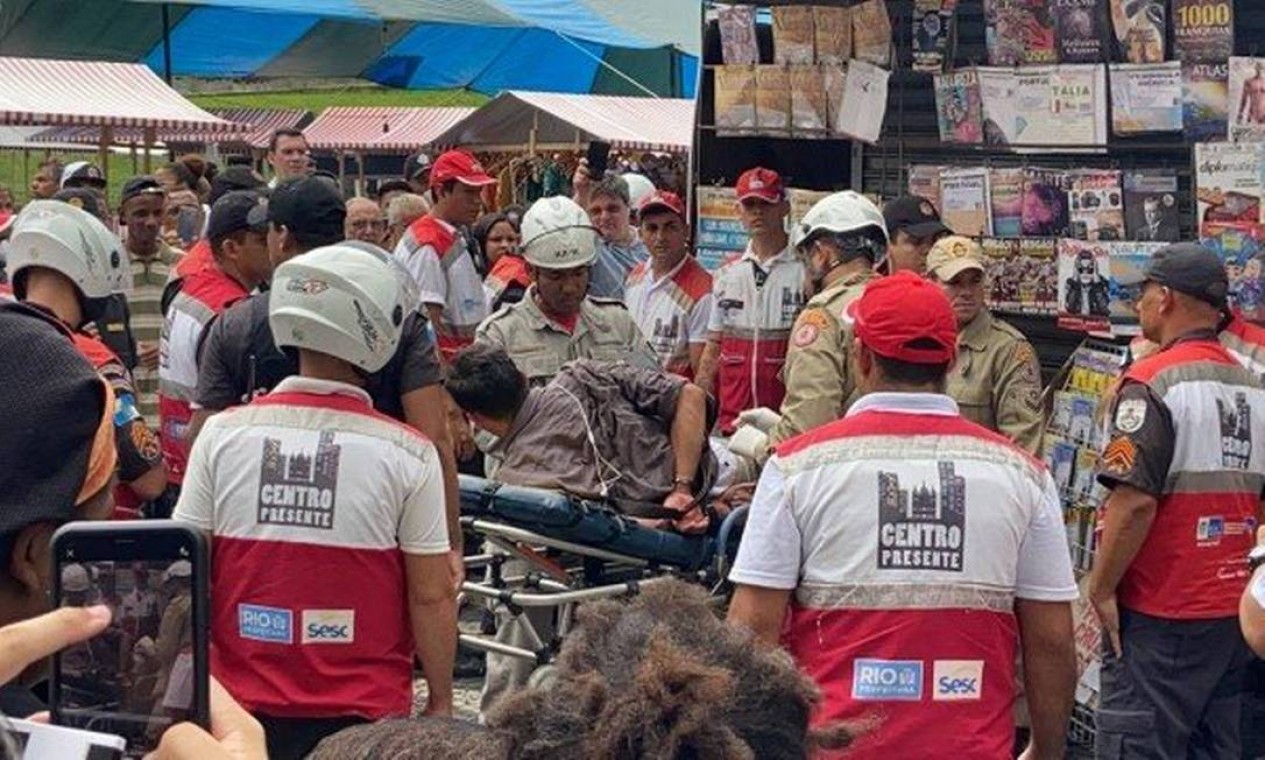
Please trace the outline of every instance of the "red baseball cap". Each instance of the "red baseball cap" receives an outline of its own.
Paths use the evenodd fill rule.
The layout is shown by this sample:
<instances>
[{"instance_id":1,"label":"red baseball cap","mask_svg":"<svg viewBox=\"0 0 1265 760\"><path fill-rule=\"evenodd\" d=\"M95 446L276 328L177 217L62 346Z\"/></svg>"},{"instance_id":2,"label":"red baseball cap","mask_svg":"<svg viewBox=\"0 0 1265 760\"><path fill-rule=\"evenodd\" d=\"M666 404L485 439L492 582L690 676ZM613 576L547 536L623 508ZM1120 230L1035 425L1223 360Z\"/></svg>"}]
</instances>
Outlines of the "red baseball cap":
<instances>
[{"instance_id":1,"label":"red baseball cap","mask_svg":"<svg viewBox=\"0 0 1265 760\"><path fill-rule=\"evenodd\" d=\"M479 161L470 153L460 150L450 150L440 155L432 165L429 181L429 185L433 188L451 180L456 180L466 185L473 186L482 186L497 183L496 179L488 175Z\"/></svg>"},{"instance_id":2,"label":"red baseball cap","mask_svg":"<svg viewBox=\"0 0 1265 760\"><path fill-rule=\"evenodd\" d=\"M685 221L687 215L684 202L678 195L669 191L657 191L644 199L638 208L638 213L644 216L650 209L666 209L677 214Z\"/></svg>"},{"instance_id":3,"label":"red baseball cap","mask_svg":"<svg viewBox=\"0 0 1265 760\"><path fill-rule=\"evenodd\" d=\"M785 195L782 181L777 172L761 167L756 167L745 172L739 177L736 187L739 202L752 197L771 203L779 203L784 199Z\"/></svg>"},{"instance_id":4,"label":"red baseball cap","mask_svg":"<svg viewBox=\"0 0 1265 760\"><path fill-rule=\"evenodd\" d=\"M853 319L855 333L865 347L884 357L915 364L943 364L955 359L957 330L955 314L950 302L939 286L909 271L900 272L871 281L862 294L847 310ZM928 343L926 347L909 345L916 341Z\"/></svg>"}]
</instances>

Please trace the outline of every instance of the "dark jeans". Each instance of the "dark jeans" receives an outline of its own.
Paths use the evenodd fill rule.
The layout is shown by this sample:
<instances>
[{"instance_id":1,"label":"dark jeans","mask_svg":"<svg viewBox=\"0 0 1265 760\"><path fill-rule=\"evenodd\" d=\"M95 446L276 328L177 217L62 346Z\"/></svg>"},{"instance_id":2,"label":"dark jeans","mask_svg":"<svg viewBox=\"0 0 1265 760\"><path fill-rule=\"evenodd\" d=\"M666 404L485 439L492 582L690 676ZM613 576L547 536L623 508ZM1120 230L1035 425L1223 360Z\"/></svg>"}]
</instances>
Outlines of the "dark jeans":
<instances>
[{"instance_id":1,"label":"dark jeans","mask_svg":"<svg viewBox=\"0 0 1265 760\"><path fill-rule=\"evenodd\" d=\"M1240 754L1240 708L1245 672L1249 655L1236 618L1205 620L1168 620L1120 608L1122 657L1115 657L1105 636L1101 679L1101 700L1097 717L1096 757L1102 760L1154 758L1160 760L1239 758Z\"/></svg>"},{"instance_id":2,"label":"dark jeans","mask_svg":"<svg viewBox=\"0 0 1265 760\"><path fill-rule=\"evenodd\" d=\"M355 716L330 718L295 718L273 717L260 714L254 714L265 730L267 742L267 752L269 760L301 760L309 754L322 739L346 728L368 722L365 718Z\"/></svg>"}]
</instances>

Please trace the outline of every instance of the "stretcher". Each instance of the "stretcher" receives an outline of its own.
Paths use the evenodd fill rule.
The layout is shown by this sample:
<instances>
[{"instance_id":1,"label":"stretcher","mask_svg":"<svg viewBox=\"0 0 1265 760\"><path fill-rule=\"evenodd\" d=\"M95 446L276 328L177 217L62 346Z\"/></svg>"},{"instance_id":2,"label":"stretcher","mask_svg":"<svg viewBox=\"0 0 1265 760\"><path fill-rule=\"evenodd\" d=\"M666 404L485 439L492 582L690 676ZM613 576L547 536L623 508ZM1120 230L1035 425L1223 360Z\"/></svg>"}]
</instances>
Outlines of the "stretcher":
<instances>
[{"instance_id":1,"label":"stretcher","mask_svg":"<svg viewBox=\"0 0 1265 760\"><path fill-rule=\"evenodd\" d=\"M675 578L706 585L719 600L727 593L726 577L746 520L746 506L735 509L706 535L689 536L648 528L607 505L541 489L510 486L462 474L459 479L462 524L467 535L483 539L484 552L465 558L466 578L462 588L463 602L479 601L498 606L521 619L531 648L508 645L485 634L461 634L462 646L546 664L552 661L572 624L575 604L598 599L631 598L645 585ZM551 631L541 631L522 614L527 610L553 610L557 615Z\"/></svg>"}]
</instances>

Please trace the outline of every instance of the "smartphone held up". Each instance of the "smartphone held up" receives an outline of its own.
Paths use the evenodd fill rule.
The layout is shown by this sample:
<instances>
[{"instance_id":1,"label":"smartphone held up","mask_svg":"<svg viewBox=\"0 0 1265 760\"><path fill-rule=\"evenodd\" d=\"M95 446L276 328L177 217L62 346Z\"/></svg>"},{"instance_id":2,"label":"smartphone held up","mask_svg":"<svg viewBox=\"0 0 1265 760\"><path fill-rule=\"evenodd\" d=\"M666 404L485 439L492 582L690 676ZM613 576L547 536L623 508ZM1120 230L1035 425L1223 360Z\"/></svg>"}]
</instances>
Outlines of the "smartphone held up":
<instances>
[{"instance_id":1,"label":"smartphone held up","mask_svg":"<svg viewBox=\"0 0 1265 760\"><path fill-rule=\"evenodd\" d=\"M174 520L106 523L72 523L58 530L53 539L55 605L60 606L107 605L113 615L108 629L88 641L67 648L54 656L51 686L52 721L57 725L116 735L127 740L127 757L140 756L154 749L168 727L186 721L208 726L209 679L207 586L209 575L209 557L203 535Z\"/></svg>"}]
</instances>

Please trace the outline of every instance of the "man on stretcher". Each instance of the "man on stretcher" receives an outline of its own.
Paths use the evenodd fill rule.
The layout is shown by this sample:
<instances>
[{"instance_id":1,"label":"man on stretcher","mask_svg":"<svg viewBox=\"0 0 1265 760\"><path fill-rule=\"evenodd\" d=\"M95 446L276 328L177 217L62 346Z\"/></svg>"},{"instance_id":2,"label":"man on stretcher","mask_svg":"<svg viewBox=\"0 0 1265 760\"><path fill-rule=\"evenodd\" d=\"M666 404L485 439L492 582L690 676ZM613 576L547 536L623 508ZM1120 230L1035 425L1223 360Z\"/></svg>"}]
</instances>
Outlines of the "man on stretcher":
<instances>
[{"instance_id":1,"label":"man on stretcher","mask_svg":"<svg viewBox=\"0 0 1265 760\"><path fill-rule=\"evenodd\" d=\"M718 483L719 462L707 436L716 421L716 403L700 388L679 377L618 362L581 360L569 363L547 386L532 388L503 349L477 343L458 354L449 371L445 387L473 425L499 438L487 454L500 463L491 477L504 484L559 490L583 498L602 500L646 526L695 533L706 531L717 513L703 502Z\"/></svg>"}]
</instances>

